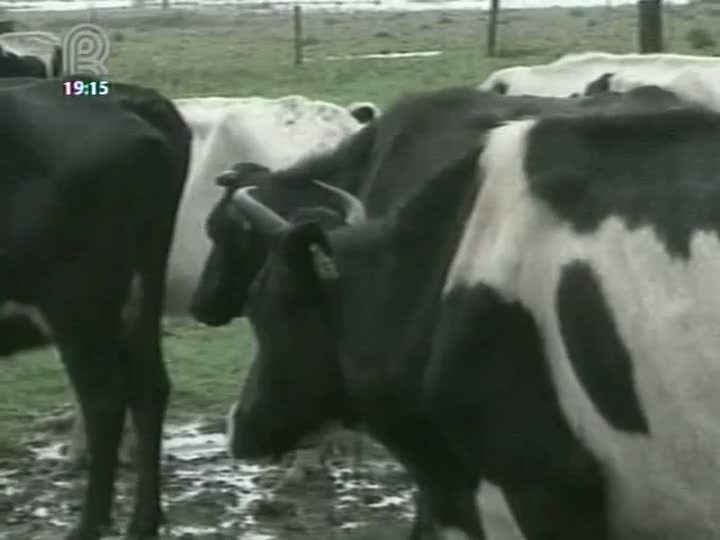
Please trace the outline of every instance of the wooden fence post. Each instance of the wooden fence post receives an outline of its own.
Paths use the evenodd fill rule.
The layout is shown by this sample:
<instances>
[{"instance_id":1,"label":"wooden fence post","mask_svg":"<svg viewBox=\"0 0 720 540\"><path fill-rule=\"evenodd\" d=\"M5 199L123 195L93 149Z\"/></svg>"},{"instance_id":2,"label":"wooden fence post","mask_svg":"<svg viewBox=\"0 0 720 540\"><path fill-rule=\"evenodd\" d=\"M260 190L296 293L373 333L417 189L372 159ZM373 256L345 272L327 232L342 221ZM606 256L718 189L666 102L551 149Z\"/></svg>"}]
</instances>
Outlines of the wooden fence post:
<instances>
[{"instance_id":1,"label":"wooden fence post","mask_svg":"<svg viewBox=\"0 0 720 540\"><path fill-rule=\"evenodd\" d=\"M491 3L488 21L487 34L487 57L494 57L496 53L497 30L499 6L499 0L491 0Z\"/></svg>"},{"instance_id":2,"label":"wooden fence post","mask_svg":"<svg viewBox=\"0 0 720 540\"><path fill-rule=\"evenodd\" d=\"M293 8L294 36L294 63L297 67L303 63L303 49L302 26L302 12L301 5L294 5Z\"/></svg>"},{"instance_id":3,"label":"wooden fence post","mask_svg":"<svg viewBox=\"0 0 720 540\"><path fill-rule=\"evenodd\" d=\"M662 4L661 0L638 0L638 49L641 54L654 53L661 52L663 48L662 27Z\"/></svg>"}]
</instances>

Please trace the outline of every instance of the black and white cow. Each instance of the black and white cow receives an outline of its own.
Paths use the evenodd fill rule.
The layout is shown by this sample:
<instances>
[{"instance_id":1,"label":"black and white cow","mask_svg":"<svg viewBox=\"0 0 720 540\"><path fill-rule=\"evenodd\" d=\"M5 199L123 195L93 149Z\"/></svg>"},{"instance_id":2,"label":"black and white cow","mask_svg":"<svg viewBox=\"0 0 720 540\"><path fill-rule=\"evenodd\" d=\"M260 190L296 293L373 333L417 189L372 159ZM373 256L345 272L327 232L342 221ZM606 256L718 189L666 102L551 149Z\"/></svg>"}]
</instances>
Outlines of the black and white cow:
<instances>
[{"instance_id":1,"label":"black and white cow","mask_svg":"<svg viewBox=\"0 0 720 540\"><path fill-rule=\"evenodd\" d=\"M33 31L13 32L0 34L0 78L9 77L25 77L48 78L59 77L62 73L62 48L60 40L53 34L47 32Z\"/></svg>"},{"instance_id":2,"label":"black and white cow","mask_svg":"<svg viewBox=\"0 0 720 540\"><path fill-rule=\"evenodd\" d=\"M150 89L113 83L110 96L67 99L61 94L61 79L45 81L4 81L0 93L0 107L3 174L0 183L0 304L11 302L34 307L49 327L84 413L90 453L89 474L80 521L67 538L71 540L97 540L110 522L118 444L127 409L131 410L138 438L137 468L138 478L135 507L127 534L134 539L155 538L161 519L159 460L163 422L170 384L162 359L160 333L166 264L175 218L187 173L191 133L171 102Z\"/></svg>"},{"instance_id":3,"label":"black and white cow","mask_svg":"<svg viewBox=\"0 0 720 540\"><path fill-rule=\"evenodd\" d=\"M530 95L560 97L583 94L591 84L600 85L596 90L602 88L603 76L612 73L631 77L645 85L663 85L674 77L679 70L691 68L695 69L720 68L720 58L715 57L672 54L665 53L653 54L614 54L602 52L584 52L564 55L551 63L527 66L512 66L495 71L479 85L478 89L498 92L505 95Z\"/></svg>"},{"instance_id":4,"label":"black and white cow","mask_svg":"<svg viewBox=\"0 0 720 540\"><path fill-rule=\"evenodd\" d=\"M482 478L500 486L524 535L531 540L606 540L608 509L604 498L612 480L593 448L585 444L558 403L558 391L526 332L532 332L532 319L513 303L507 312L485 313L470 291L465 296L448 288L466 254L499 251L496 264L504 263L502 245L522 251L528 243L538 251L561 221L548 209L547 221L528 228L536 237L492 237L498 226L490 222L488 245L471 252L466 239L484 223L474 208L487 189L478 160L486 134L499 123L522 116L549 114L586 119L593 109L625 125L631 135L634 118L656 117L673 120L659 111L671 108L662 89L650 89L606 97L601 101L485 96L472 98L459 89L417 96L388 109L374 124L373 133L392 132L391 144L368 145L371 130L348 141L337 151L278 173L263 186L241 185L218 206L209 219L208 231L215 244L193 310L202 319L227 316L227 296L242 300L258 342L258 353L240 399L228 415L229 452L240 458L277 454L307 443L327 426L337 423L366 430L385 445L409 470L420 487L420 511L411 538L485 539L475 499ZM583 175L574 169L565 173L563 150L590 160L595 133L591 130L575 145L549 132L547 176L557 172L568 185L560 184L558 196L570 209ZM373 216L348 187L366 176L381 186L393 179L416 184L393 204L387 200ZM318 190L314 203L343 215L349 226L329 229L314 222L288 220L292 199L300 206L297 191ZM267 260L247 293L247 284L236 280L250 229L266 244ZM509 152L496 158L510 173L523 166L523 155ZM503 214L512 223L524 224L522 209L506 208ZM533 197L519 187L507 195L510 201ZM606 171L600 159L587 164L600 179ZM541 271L534 282L538 292L545 290ZM486 524L515 524L493 516ZM451 96L459 103L450 114ZM587 189L587 198L595 196L595 187ZM466 303L455 308L456 296Z\"/></svg>"},{"instance_id":5,"label":"black and white cow","mask_svg":"<svg viewBox=\"0 0 720 540\"><path fill-rule=\"evenodd\" d=\"M720 432L718 428L720 369L718 362L720 303L711 284L720 267L720 116L696 109L675 109L662 112L532 120L514 123L491 132L478 164L483 180L443 287L443 317L437 327L434 353L426 377L426 406L435 420L450 419L445 429L463 456L505 489L529 538L706 539L719 537ZM585 520L567 520L568 513Z\"/></svg>"},{"instance_id":6,"label":"black and white cow","mask_svg":"<svg viewBox=\"0 0 720 540\"><path fill-rule=\"evenodd\" d=\"M696 67L680 69L654 79L646 74L640 73L607 73L589 85L584 92L585 96L605 92L625 92L649 84L657 85L675 94L685 100L720 112L720 64L714 67Z\"/></svg>"}]
</instances>

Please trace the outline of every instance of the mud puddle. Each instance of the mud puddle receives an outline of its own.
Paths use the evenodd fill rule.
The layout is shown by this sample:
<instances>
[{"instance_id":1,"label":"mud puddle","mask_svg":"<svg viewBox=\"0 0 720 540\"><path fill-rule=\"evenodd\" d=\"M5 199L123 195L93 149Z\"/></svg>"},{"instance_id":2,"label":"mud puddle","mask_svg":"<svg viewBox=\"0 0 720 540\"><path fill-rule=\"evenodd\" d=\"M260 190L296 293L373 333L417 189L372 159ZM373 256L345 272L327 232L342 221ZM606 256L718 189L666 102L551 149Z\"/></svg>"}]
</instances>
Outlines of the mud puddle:
<instances>
[{"instance_id":1,"label":"mud puddle","mask_svg":"<svg viewBox=\"0 0 720 540\"><path fill-rule=\"evenodd\" d=\"M292 461L292 456L276 465L262 465L233 461L225 455L224 435L207 422L199 421L190 424L166 427L163 464L165 509L168 525L163 532L162 539L201 540L329 540L349 538L366 527L382 525L395 526L406 523L412 515L412 492L407 474L378 446L366 440L358 460L334 456L326 460L324 468L307 470L304 479L282 484ZM70 470L62 454L65 438L44 434L28 440L26 455L0 462L0 540L60 540L77 514L84 475ZM107 537L119 540L129 513L135 474L126 467L120 470L115 509L117 536Z\"/></svg>"}]
</instances>

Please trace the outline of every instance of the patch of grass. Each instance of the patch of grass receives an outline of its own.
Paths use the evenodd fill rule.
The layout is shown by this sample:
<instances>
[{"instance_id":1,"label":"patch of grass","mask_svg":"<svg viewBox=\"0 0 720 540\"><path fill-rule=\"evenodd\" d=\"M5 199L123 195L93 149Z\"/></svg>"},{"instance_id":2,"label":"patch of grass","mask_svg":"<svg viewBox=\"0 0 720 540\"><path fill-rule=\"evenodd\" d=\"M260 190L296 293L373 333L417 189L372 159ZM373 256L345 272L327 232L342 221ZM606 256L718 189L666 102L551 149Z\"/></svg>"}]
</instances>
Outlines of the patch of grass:
<instances>
[{"instance_id":1,"label":"patch of grass","mask_svg":"<svg viewBox=\"0 0 720 540\"><path fill-rule=\"evenodd\" d=\"M1 360L0 373L0 457L17 451L20 437L27 433L28 427L39 414L53 409L70 400L70 395L68 381L57 355L53 350L41 350Z\"/></svg>"},{"instance_id":2,"label":"patch of grass","mask_svg":"<svg viewBox=\"0 0 720 540\"><path fill-rule=\"evenodd\" d=\"M230 403L237 398L254 353L254 343L247 323L243 320L224 327L211 330L201 325L183 321L165 326L174 334L164 340L164 349L168 367L173 384L170 408L170 419L177 419L199 415L224 415Z\"/></svg>"}]
</instances>

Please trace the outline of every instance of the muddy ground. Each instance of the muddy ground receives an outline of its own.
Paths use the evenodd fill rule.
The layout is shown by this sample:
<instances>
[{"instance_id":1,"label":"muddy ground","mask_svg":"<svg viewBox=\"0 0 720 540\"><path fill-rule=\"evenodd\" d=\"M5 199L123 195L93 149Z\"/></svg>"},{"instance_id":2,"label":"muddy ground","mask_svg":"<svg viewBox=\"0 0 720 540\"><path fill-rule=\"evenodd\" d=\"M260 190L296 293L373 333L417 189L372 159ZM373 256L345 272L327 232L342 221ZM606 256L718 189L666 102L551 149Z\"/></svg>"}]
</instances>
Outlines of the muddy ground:
<instances>
[{"instance_id":1,"label":"muddy ground","mask_svg":"<svg viewBox=\"0 0 720 540\"><path fill-rule=\"evenodd\" d=\"M412 492L407 474L378 446L365 441L359 461L336 455L327 458L325 469L314 469L299 483L286 483L278 490L278 485L288 469L290 458L279 464L268 466L231 461L224 452L224 438L217 423L197 421L187 425L166 427L163 469L165 482L164 499L169 526L164 530L163 539L201 540L328 540L358 538L360 530L381 525L386 529L407 530L410 517ZM66 438L61 434L41 433L29 438L25 455L0 461L0 540L60 540L77 514L84 475L69 468L62 454ZM116 530L119 535L129 514L134 475L126 466L120 474L116 507Z\"/></svg>"}]
</instances>

